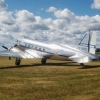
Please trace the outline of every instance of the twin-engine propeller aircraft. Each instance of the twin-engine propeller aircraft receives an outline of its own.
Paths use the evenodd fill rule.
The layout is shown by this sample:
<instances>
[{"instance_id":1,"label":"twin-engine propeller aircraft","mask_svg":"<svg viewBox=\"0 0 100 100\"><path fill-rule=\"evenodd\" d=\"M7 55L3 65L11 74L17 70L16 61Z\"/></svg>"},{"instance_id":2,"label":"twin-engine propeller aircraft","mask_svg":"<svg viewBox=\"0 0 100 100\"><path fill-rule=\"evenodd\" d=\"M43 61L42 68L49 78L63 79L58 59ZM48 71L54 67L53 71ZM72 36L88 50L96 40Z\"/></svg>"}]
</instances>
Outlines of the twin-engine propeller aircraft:
<instances>
[{"instance_id":1,"label":"twin-engine propeller aircraft","mask_svg":"<svg viewBox=\"0 0 100 100\"><path fill-rule=\"evenodd\" d=\"M89 32L89 33L84 36L80 42L76 47L65 44L63 44L57 43L59 44L51 43L47 43L41 42L34 40L32 40L25 38L20 39L16 42L18 42L13 48L12 46L9 50L7 47L3 46L2 47L7 50L1 51L0 52L0 56L8 56L10 60L12 56L13 57L16 58L15 63L15 65L20 65L21 61L22 58L26 59L27 58L41 58L41 62L42 64L46 64L46 60L48 59L59 60L66 60L64 61L68 60L68 59L78 63L80 63L81 66L84 66L84 63L86 63L90 62L95 59L98 60L100 59L100 57L96 55L95 56L96 42L96 34L92 33Z\"/></svg>"}]
</instances>

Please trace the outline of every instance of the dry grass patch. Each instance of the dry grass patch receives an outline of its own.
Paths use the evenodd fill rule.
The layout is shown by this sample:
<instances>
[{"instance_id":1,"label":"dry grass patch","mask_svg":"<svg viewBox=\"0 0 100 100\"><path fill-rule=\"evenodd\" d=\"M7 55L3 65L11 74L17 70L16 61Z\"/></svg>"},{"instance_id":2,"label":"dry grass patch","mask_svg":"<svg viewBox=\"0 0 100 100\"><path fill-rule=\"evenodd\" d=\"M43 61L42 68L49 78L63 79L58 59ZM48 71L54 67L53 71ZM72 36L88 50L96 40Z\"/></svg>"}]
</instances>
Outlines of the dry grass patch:
<instances>
[{"instance_id":1,"label":"dry grass patch","mask_svg":"<svg viewBox=\"0 0 100 100\"><path fill-rule=\"evenodd\" d=\"M41 59L22 60L21 66L16 66L14 65L15 59L13 59L10 61L6 58L2 57L4 58L0 58L0 100L99 100L100 96L100 62L93 62L86 65L86 67L82 67L78 64L70 61L65 62L59 61L52 61L48 60L46 65L41 65L40 60Z\"/></svg>"}]
</instances>

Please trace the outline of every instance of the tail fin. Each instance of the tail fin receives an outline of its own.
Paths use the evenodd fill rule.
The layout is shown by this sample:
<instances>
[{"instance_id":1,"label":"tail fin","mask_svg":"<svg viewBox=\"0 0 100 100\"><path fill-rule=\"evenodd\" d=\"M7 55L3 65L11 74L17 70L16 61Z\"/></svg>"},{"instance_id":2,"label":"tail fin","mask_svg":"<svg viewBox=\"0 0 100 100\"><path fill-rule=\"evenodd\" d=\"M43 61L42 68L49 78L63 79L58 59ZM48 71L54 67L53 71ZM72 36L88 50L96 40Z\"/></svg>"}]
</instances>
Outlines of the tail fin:
<instances>
[{"instance_id":1,"label":"tail fin","mask_svg":"<svg viewBox=\"0 0 100 100\"><path fill-rule=\"evenodd\" d=\"M78 45L79 45L79 48L93 54L95 54L96 44L96 33L91 32L93 33L88 32L90 33L85 34L85 35L82 39Z\"/></svg>"}]
</instances>

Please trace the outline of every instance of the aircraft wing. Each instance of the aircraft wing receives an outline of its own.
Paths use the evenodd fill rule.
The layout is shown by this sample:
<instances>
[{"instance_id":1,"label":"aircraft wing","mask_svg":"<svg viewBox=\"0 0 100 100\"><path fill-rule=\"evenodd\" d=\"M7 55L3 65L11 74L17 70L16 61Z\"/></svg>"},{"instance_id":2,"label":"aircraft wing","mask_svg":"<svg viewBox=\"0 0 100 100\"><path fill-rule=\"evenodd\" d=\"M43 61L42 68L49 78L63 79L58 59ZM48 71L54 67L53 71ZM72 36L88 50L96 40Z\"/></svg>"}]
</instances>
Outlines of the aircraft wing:
<instances>
[{"instance_id":1,"label":"aircraft wing","mask_svg":"<svg viewBox=\"0 0 100 100\"><path fill-rule=\"evenodd\" d=\"M3 50L5 51L0 51L0 56L11 57L23 58L22 57L19 53L9 51L7 50Z\"/></svg>"},{"instance_id":2,"label":"aircraft wing","mask_svg":"<svg viewBox=\"0 0 100 100\"><path fill-rule=\"evenodd\" d=\"M10 57L19 58L43 58L43 56L37 52L32 50L22 50L18 48L14 47L10 49L10 50L11 51L7 50L0 51L0 56Z\"/></svg>"}]
</instances>

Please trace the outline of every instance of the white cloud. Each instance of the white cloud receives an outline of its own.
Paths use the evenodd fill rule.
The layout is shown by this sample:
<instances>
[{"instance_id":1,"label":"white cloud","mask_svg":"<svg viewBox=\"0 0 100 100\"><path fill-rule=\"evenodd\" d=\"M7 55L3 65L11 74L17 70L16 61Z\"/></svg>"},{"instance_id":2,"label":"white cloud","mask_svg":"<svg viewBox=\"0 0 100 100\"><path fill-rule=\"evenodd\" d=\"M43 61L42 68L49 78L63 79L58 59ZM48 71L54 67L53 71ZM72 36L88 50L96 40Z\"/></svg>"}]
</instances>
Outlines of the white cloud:
<instances>
[{"instance_id":1,"label":"white cloud","mask_svg":"<svg viewBox=\"0 0 100 100\"><path fill-rule=\"evenodd\" d=\"M0 0L0 12L3 11L5 11L7 8L8 7L7 4L4 3L4 0Z\"/></svg>"},{"instance_id":2,"label":"white cloud","mask_svg":"<svg viewBox=\"0 0 100 100\"><path fill-rule=\"evenodd\" d=\"M93 4L91 6L92 9L100 9L100 0L94 0Z\"/></svg>"},{"instance_id":3,"label":"white cloud","mask_svg":"<svg viewBox=\"0 0 100 100\"><path fill-rule=\"evenodd\" d=\"M35 17L33 13L31 13L26 10L22 10L17 12L16 11L16 15L17 19L16 20L21 23L26 22L34 22L35 21Z\"/></svg>"},{"instance_id":4,"label":"white cloud","mask_svg":"<svg viewBox=\"0 0 100 100\"><path fill-rule=\"evenodd\" d=\"M34 14L27 11L27 10L24 10L16 12L16 14L15 14L17 18L14 20L16 20L16 24L20 27L20 31L24 33L33 33L35 29L36 30L48 30L49 28L45 25L43 19L42 21L41 17L37 16L34 16Z\"/></svg>"},{"instance_id":5,"label":"white cloud","mask_svg":"<svg viewBox=\"0 0 100 100\"><path fill-rule=\"evenodd\" d=\"M75 20L75 14L69 10L67 9L63 9L65 10L56 10L54 13L55 17L59 19L65 20L65 23L68 23L74 20Z\"/></svg>"},{"instance_id":6,"label":"white cloud","mask_svg":"<svg viewBox=\"0 0 100 100\"><path fill-rule=\"evenodd\" d=\"M66 19L66 18L71 19L75 17L74 13L67 9L63 9L65 10L58 10L54 12L54 14L57 18Z\"/></svg>"},{"instance_id":7,"label":"white cloud","mask_svg":"<svg viewBox=\"0 0 100 100\"><path fill-rule=\"evenodd\" d=\"M69 43L69 42L73 43L76 41L71 41L69 40L75 39L79 39L80 37L80 33L83 33L89 30L100 31L100 15L96 15L91 17L86 15L84 16L78 16L73 13L73 12L66 8L62 10L60 10L54 7L50 7L48 10L48 12L53 12L56 19L46 18L48 19L43 19L39 16L36 16L32 13L26 10L22 10L14 12L10 12L6 11L7 5L0 13L0 43L2 44L6 43L5 40L9 42L7 43L12 43L9 41L11 41L18 38L22 36L27 36L33 39L38 39L52 41L56 41L65 42ZM5 2L2 0L3 4ZM74 35L77 34L78 36ZM4 5L6 5L5 3Z\"/></svg>"},{"instance_id":8,"label":"white cloud","mask_svg":"<svg viewBox=\"0 0 100 100\"><path fill-rule=\"evenodd\" d=\"M58 9L54 7L53 7L51 7L45 11L50 12L54 12Z\"/></svg>"}]
</instances>

